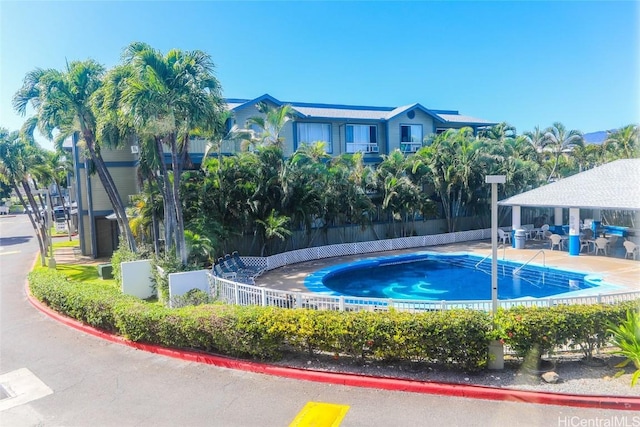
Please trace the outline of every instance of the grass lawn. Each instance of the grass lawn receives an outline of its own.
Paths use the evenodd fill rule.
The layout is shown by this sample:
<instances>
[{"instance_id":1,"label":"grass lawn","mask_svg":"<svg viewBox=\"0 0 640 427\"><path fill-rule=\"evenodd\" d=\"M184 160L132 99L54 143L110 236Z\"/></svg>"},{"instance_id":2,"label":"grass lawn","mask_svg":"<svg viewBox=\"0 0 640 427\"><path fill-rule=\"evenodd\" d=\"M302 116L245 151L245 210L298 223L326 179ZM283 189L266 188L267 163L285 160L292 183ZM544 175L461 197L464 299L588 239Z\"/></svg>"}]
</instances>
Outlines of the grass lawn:
<instances>
[{"instance_id":1,"label":"grass lawn","mask_svg":"<svg viewBox=\"0 0 640 427\"><path fill-rule=\"evenodd\" d=\"M103 279L99 277L97 268L95 264L64 264L58 263L56 266L56 270L67 276L70 280L82 282L88 285L108 286L110 287L119 288L114 279ZM66 239L53 243L54 251L56 248L73 247L79 247L79 243L77 239L70 241ZM48 268L37 265L36 268Z\"/></svg>"}]
</instances>

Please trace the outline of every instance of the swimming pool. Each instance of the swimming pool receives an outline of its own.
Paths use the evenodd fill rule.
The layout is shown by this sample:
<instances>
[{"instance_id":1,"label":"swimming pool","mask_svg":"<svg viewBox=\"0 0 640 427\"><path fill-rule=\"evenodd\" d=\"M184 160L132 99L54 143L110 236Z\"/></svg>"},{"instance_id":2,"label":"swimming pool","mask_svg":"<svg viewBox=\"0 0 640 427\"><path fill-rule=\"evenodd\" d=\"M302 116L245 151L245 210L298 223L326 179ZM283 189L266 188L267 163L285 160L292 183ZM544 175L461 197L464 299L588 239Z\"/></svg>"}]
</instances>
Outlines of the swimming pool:
<instances>
[{"instance_id":1,"label":"swimming pool","mask_svg":"<svg viewBox=\"0 0 640 427\"><path fill-rule=\"evenodd\" d=\"M419 252L415 254L380 257L336 265L319 270L309 275L305 280L305 285L310 291L331 295L340 295L360 297L434 301L449 300L491 300L491 260L464 253L447 254L428 252ZM518 271L522 264L500 260L498 264L498 299L541 298L556 296L573 296L590 295L615 289L613 285L603 283L599 277L580 272L547 268L530 264Z\"/></svg>"}]
</instances>

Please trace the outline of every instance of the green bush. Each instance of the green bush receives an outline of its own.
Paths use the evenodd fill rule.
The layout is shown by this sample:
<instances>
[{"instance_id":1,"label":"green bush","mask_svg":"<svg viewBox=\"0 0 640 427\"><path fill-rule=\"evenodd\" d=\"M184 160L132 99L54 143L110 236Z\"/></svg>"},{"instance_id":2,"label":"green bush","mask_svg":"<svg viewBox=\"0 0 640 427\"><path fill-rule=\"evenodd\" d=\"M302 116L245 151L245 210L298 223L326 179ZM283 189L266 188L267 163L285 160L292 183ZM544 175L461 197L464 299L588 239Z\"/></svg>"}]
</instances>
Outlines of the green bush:
<instances>
[{"instance_id":1,"label":"green bush","mask_svg":"<svg viewBox=\"0 0 640 427\"><path fill-rule=\"evenodd\" d=\"M625 318L617 324L611 324L609 331L612 335L614 344L620 349L614 353L625 357L626 359L615 367L623 368L631 362L636 369L631 378L631 387L635 386L640 376L640 314L637 308L627 309ZM622 369L617 375L624 373Z\"/></svg>"},{"instance_id":2,"label":"green bush","mask_svg":"<svg viewBox=\"0 0 640 427\"><path fill-rule=\"evenodd\" d=\"M550 308L520 307L499 311L495 320L485 312L469 310L454 310L413 314L391 310L387 312L346 312L304 309L283 309L272 307L207 304L170 309L160 303L150 303L122 294L112 287L72 281L56 270L38 269L29 275L31 291L35 297L55 310L88 324L123 336L131 340L177 348L193 349L233 356L266 359L278 358L284 351L321 353L361 360L402 361L424 361L469 371L481 369L486 366L489 340L495 339L496 330L504 334L504 341L522 356L534 353L538 356L565 344L579 346L586 355L605 343L613 332L606 330L607 323L620 324L625 318L626 309L637 307L637 301L617 305L563 306Z\"/></svg>"},{"instance_id":3,"label":"green bush","mask_svg":"<svg viewBox=\"0 0 640 427\"><path fill-rule=\"evenodd\" d=\"M612 305L571 305L561 306L557 308L557 312L561 313L564 318L563 327L563 331L564 341L572 348L580 348L586 361L592 360L594 351L604 346L611 339L611 331L608 330L608 325L615 323L624 318L626 310L632 304L626 303Z\"/></svg>"},{"instance_id":4,"label":"green bush","mask_svg":"<svg viewBox=\"0 0 640 427\"><path fill-rule=\"evenodd\" d=\"M495 321L505 333L504 341L521 357L532 357L536 359L558 347L564 345L567 341L567 334L565 326L566 317L564 312L556 307L524 307L520 306L505 310L499 310Z\"/></svg>"}]
</instances>

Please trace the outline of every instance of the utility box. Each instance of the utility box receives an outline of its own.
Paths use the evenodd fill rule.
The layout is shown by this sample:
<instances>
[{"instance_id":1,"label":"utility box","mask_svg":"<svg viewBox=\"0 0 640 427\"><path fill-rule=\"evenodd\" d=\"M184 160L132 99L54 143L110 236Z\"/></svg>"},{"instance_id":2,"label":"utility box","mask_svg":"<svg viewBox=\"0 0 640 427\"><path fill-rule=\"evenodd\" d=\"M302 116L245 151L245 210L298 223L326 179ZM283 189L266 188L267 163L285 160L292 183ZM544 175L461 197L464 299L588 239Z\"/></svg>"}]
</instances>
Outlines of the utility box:
<instances>
[{"instance_id":1,"label":"utility box","mask_svg":"<svg viewBox=\"0 0 640 427\"><path fill-rule=\"evenodd\" d=\"M98 275L103 279L112 279L113 277L112 268L112 264L108 264L104 263L106 264L98 264L97 267Z\"/></svg>"},{"instance_id":2,"label":"utility box","mask_svg":"<svg viewBox=\"0 0 640 427\"><path fill-rule=\"evenodd\" d=\"M516 229L514 235L514 245L515 249L523 249L525 248L526 236L526 231L523 229Z\"/></svg>"}]
</instances>

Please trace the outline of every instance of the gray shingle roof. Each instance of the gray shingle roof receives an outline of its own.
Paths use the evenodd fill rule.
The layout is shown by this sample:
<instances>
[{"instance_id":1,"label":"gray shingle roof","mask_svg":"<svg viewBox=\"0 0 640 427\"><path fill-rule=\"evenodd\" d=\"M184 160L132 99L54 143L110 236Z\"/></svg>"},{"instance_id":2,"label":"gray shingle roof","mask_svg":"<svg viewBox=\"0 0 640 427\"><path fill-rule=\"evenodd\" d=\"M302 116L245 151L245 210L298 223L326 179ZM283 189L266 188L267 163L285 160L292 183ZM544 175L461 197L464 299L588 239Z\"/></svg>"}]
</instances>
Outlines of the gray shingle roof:
<instances>
[{"instance_id":1,"label":"gray shingle roof","mask_svg":"<svg viewBox=\"0 0 640 427\"><path fill-rule=\"evenodd\" d=\"M640 210L640 159L621 159L566 178L561 180L503 200L497 204L505 206L558 207L569 207L591 209Z\"/></svg>"},{"instance_id":2,"label":"gray shingle roof","mask_svg":"<svg viewBox=\"0 0 640 427\"><path fill-rule=\"evenodd\" d=\"M308 117L346 119L384 120L388 112L377 109L370 109L372 110L362 109L334 108L326 107L311 107L292 104L293 108Z\"/></svg>"},{"instance_id":3,"label":"gray shingle roof","mask_svg":"<svg viewBox=\"0 0 640 427\"><path fill-rule=\"evenodd\" d=\"M464 115L456 114L436 114L440 117L445 121L451 123L459 123L478 124L495 125L495 122L491 122L486 120Z\"/></svg>"},{"instance_id":4,"label":"gray shingle roof","mask_svg":"<svg viewBox=\"0 0 640 427\"><path fill-rule=\"evenodd\" d=\"M458 114L458 111L444 111L430 110L417 103L396 107L383 107L361 106L304 103L300 102L282 102L265 93L260 97L253 100L230 98L226 100L228 110L240 108L247 104L254 104L261 100L269 100L279 105L286 104L290 104L295 111L308 118L350 120L360 120L385 121L398 115L405 111L415 108L421 109L439 121L447 123L455 123L473 125L493 125L497 123L485 120Z\"/></svg>"}]
</instances>

